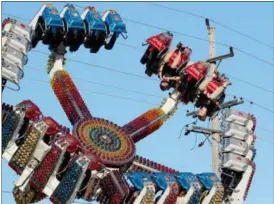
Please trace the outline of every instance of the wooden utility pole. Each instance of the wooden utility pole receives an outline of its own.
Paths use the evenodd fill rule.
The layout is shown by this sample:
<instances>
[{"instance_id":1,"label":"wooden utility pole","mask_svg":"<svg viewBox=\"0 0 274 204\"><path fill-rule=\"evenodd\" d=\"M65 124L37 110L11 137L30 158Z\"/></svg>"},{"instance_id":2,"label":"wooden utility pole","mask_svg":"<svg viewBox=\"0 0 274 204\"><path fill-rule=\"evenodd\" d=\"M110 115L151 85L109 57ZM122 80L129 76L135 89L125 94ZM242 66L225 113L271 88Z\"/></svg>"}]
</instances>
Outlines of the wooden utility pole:
<instances>
[{"instance_id":1,"label":"wooden utility pole","mask_svg":"<svg viewBox=\"0 0 274 204\"><path fill-rule=\"evenodd\" d=\"M215 174L219 177L220 177L220 173L219 169L220 163L219 152L220 134L216 132L212 134L212 169ZM208 31L209 45L209 57L212 58L216 57L215 38L215 28L210 26L209 21L210 20L206 19L206 23ZM215 130L219 129L219 125L218 114L216 114L212 120L212 129Z\"/></svg>"}]
</instances>

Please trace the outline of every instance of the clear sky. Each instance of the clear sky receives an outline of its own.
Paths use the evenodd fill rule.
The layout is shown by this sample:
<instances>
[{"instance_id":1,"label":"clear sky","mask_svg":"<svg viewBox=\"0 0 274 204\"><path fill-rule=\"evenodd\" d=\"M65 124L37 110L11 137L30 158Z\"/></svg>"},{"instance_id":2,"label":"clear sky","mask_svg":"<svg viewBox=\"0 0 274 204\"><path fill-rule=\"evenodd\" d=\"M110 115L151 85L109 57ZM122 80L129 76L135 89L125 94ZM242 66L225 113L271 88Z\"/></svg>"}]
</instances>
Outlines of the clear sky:
<instances>
[{"instance_id":1,"label":"clear sky","mask_svg":"<svg viewBox=\"0 0 274 204\"><path fill-rule=\"evenodd\" d=\"M267 92L244 83L232 79L233 85L227 90L230 94L244 97L272 110L270 112L247 102L237 108L254 113L258 121L258 125L272 132L268 132L261 129L256 129L256 134L260 137L256 142L257 154L256 160L257 168L247 200L247 204L269 204L274 203L273 199L273 65L262 62L235 50L235 57L221 62L220 71L266 88L272 92ZM93 116L106 118L120 125L124 125L129 121L148 110L157 106L161 103L161 98L166 96L168 92L161 92L157 82L84 65L68 60L65 67L71 75L82 79L74 80L78 88L150 102L142 103L84 91L80 91ZM160 130L137 144L137 153L153 160L182 171L198 173L211 171L211 148L208 142L201 148L190 149L195 145L195 134L178 138L180 132L185 124L192 122L191 118L185 117L186 109L193 109L193 106L184 107L179 104L179 109L173 118L167 121ZM249 34L265 43L273 46L273 3L213 2L174 2L161 4L211 18L235 29ZM134 2L107 2L81 3L75 3L82 6L95 6L98 10L103 11L109 8L114 8L120 13L122 17L198 37L207 39L207 31L203 20L184 14L162 8L143 2L138 3ZM46 72L47 56L31 51L29 55L29 61L25 69L25 77L21 82L21 91L13 92L6 89L3 94L3 103L16 104L26 99L31 99L39 106L45 116L51 116L61 124L69 126L69 122L66 117L49 84L38 82L34 80L50 81ZM133 45L141 48L141 50L123 46L117 45L110 51L102 49L96 54L91 54L83 46L75 53L68 53L67 57L82 61L144 76L144 68L139 61L145 49L141 47L142 42L148 37L161 32L160 30L125 21L129 36L127 40L119 38L118 42ZM273 49L260 44L216 25L216 41L232 45L266 60L273 64ZM18 16L30 20L40 8L43 2L3 2L1 12ZM192 61L208 58L208 43L174 33L173 48L179 40L193 49ZM19 177L8 167L6 162L2 160L2 190L11 191L14 182ZM159 98L133 93L89 83L87 81L107 84L160 96ZM12 195L4 192L2 200L6 204L14 203ZM217 55L228 53L228 48L217 44ZM39 43L36 50L49 52L45 46ZM60 13L65 3L54 3ZM198 143L204 139L204 135L198 135ZM207 122L198 124L208 126ZM40 203L48 203L47 199ZM80 13L84 10L78 7ZM36 68L38 71L30 68Z\"/></svg>"}]
</instances>

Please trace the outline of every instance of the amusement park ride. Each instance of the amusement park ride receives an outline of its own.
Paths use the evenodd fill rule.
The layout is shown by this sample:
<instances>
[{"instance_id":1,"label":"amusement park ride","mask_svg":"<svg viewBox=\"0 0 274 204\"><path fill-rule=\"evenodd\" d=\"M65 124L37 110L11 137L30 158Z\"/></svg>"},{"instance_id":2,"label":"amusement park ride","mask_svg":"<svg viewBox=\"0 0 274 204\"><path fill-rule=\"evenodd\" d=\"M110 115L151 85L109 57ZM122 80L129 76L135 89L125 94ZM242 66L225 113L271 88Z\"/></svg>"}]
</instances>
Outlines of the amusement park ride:
<instances>
[{"instance_id":1,"label":"amusement park ride","mask_svg":"<svg viewBox=\"0 0 274 204\"><path fill-rule=\"evenodd\" d=\"M145 65L148 77L156 73L160 79L160 87L163 91L174 89L158 108L151 109L123 126L119 126L112 122L91 114L69 74L63 67L67 46L71 52L77 51L82 44L93 53L97 53L102 46L111 50L119 36L126 38L126 27L120 15L114 10L108 10L101 15L94 7L87 7L82 15L70 4L66 5L60 14L52 4L44 4L28 26L7 18L2 24L2 91L9 81L16 85L18 91L20 81L23 77L23 68L27 61L27 53L40 42L48 46L51 53L48 63L48 72L52 88L72 126L72 130L57 123L53 118L44 116L37 105L30 100L26 100L14 106L2 103L2 156L20 177L15 183L13 193L16 203L30 203L37 202L47 197L54 203L66 204L78 199L115 204L123 203L192 204L223 203L240 204L245 200L255 171L254 157L256 152L254 148L256 119L253 115L230 109L230 107L241 102L236 100L224 102L226 88L232 83L217 70L221 60L234 56L232 47L229 54L195 62L190 61L192 50L181 43L173 50L169 50L173 36L171 32L165 32L147 39L146 43L148 47L140 61ZM218 133L221 137L218 172L196 174L188 172L180 172L137 155L135 144L160 128L175 112L180 101L185 104L192 103L199 108L199 112L187 113L202 120L213 117L220 111L223 113L222 130L201 128L196 126L186 128L186 134L192 131L208 134Z\"/></svg>"}]
</instances>

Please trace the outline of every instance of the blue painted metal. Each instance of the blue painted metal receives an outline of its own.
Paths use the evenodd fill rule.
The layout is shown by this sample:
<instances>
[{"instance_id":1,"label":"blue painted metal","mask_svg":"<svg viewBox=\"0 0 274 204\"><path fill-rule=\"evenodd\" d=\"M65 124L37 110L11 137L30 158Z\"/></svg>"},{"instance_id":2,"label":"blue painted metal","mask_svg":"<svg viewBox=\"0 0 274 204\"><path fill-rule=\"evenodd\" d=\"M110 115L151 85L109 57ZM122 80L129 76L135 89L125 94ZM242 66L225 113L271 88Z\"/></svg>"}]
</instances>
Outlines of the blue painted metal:
<instances>
[{"instance_id":1,"label":"blue painted metal","mask_svg":"<svg viewBox=\"0 0 274 204\"><path fill-rule=\"evenodd\" d=\"M106 17L105 22L108 24L110 32L116 33L119 34L123 33L127 33L126 28L126 26L123 21L121 17L117 12L113 11L109 13Z\"/></svg>"},{"instance_id":2,"label":"blue painted metal","mask_svg":"<svg viewBox=\"0 0 274 204\"><path fill-rule=\"evenodd\" d=\"M128 173L126 174L128 178L132 184L136 189L141 190L144 188L144 183L147 182L153 182L151 176L148 174L144 172L135 172L131 173Z\"/></svg>"},{"instance_id":3,"label":"blue painted metal","mask_svg":"<svg viewBox=\"0 0 274 204\"><path fill-rule=\"evenodd\" d=\"M169 183L172 182L176 182L176 181L175 177L171 174L166 172L158 172L156 173L152 173L152 175L153 179L159 189L160 188L162 190L166 189Z\"/></svg>"},{"instance_id":4,"label":"blue painted metal","mask_svg":"<svg viewBox=\"0 0 274 204\"><path fill-rule=\"evenodd\" d=\"M82 20L79 13L72 4L68 4L64 6L68 8L67 9L64 14L64 19L67 25L67 29L70 30L70 29L74 29L73 32L76 33L77 33L78 30L82 30L81 31L85 30L84 22Z\"/></svg>"},{"instance_id":5,"label":"blue painted metal","mask_svg":"<svg viewBox=\"0 0 274 204\"><path fill-rule=\"evenodd\" d=\"M42 18L44 19L45 25L51 29L54 34L56 31L64 28L64 25L62 20L58 13L58 10L52 5L47 5L43 11L42 14Z\"/></svg>"},{"instance_id":6,"label":"blue painted metal","mask_svg":"<svg viewBox=\"0 0 274 204\"><path fill-rule=\"evenodd\" d=\"M201 187L200 183L198 179L193 173L189 172L184 172L186 173L179 173L175 174L175 177L182 188L187 190L191 189L190 188L192 184L194 188L194 193L191 198L189 202L189 204L195 204L199 203L200 198L202 191L201 192Z\"/></svg>"},{"instance_id":7,"label":"blue painted metal","mask_svg":"<svg viewBox=\"0 0 274 204\"><path fill-rule=\"evenodd\" d=\"M90 10L86 15L85 19L83 20L86 20L88 27L88 32L89 32L93 30L98 30L106 32L106 27L104 21L103 21L101 16L100 13L96 11L92 11Z\"/></svg>"},{"instance_id":8,"label":"blue painted metal","mask_svg":"<svg viewBox=\"0 0 274 204\"><path fill-rule=\"evenodd\" d=\"M205 189L206 188L207 190L211 190L213 186L214 183L216 183L220 182L220 178L219 180L215 174L210 172L211 173L206 173L196 174L197 177Z\"/></svg>"},{"instance_id":9,"label":"blue painted metal","mask_svg":"<svg viewBox=\"0 0 274 204\"><path fill-rule=\"evenodd\" d=\"M199 182L199 181L195 175L193 173L189 172L185 172L183 173L179 173L175 174L175 178L176 178L181 187L187 190L189 190L189 187L190 189L192 183L196 183Z\"/></svg>"}]
</instances>

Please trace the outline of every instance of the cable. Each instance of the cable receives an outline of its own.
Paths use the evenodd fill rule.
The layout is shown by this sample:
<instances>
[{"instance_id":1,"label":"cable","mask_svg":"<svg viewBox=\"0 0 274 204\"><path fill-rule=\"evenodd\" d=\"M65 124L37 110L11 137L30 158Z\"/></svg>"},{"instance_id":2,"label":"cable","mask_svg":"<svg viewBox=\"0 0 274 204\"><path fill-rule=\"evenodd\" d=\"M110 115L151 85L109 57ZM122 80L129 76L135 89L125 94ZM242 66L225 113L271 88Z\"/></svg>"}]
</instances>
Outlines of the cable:
<instances>
[{"instance_id":1,"label":"cable","mask_svg":"<svg viewBox=\"0 0 274 204\"><path fill-rule=\"evenodd\" d=\"M177 9L166 6L153 2L144 2L155 6L161 7L166 9L175 11L177 12L186 14L197 18L204 19L208 19L212 22L216 24L233 32L243 36L252 40L269 48L274 49L274 47L263 42L249 35L242 32L238 31L235 29L225 25L217 21L210 18L193 13Z\"/></svg>"},{"instance_id":2,"label":"cable","mask_svg":"<svg viewBox=\"0 0 274 204\"><path fill-rule=\"evenodd\" d=\"M128 18L123 17L123 19L133 23L141 25L152 28L165 31L169 30L170 32L183 36L199 40L203 41L210 42L209 40L195 36L194 36L187 34L172 30L163 28L161 27L155 26L138 21L133 20ZM274 65L274 63L272 62L268 62L268 61L258 57L255 55L251 53L249 53L239 48L233 46L234 49L247 55L253 58L263 62L272 66ZM215 43L223 46L230 47L232 46L224 43L223 43L215 41ZM80 8L85 8L85 7L75 4L74 5Z\"/></svg>"},{"instance_id":3,"label":"cable","mask_svg":"<svg viewBox=\"0 0 274 204\"><path fill-rule=\"evenodd\" d=\"M267 140L261 137L256 135L257 138L267 143L274 144L274 142L272 141Z\"/></svg>"},{"instance_id":4,"label":"cable","mask_svg":"<svg viewBox=\"0 0 274 204\"><path fill-rule=\"evenodd\" d=\"M77 60L69 59L68 57L68 60L73 61L77 63L78 63L90 66L104 69L115 72L120 73L137 77L149 80L158 81L157 79L153 79L145 77L135 74L121 71L114 69L109 68L97 65L95 65L88 63ZM246 100L253 103L255 105L256 105L261 108L270 112L274 113L273 111L267 108L252 101L245 98L245 100ZM49 56L51 54L48 54L48 53L36 50L32 50L35 52L47 55ZM2 13L2 14L18 18L19 19L26 19L17 16L11 15L4 13ZM266 89L262 87L260 87L254 84L252 84L252 85L262 89L266 90ZM248 82L241 80L242 82L251 84L252 83ZM108 96L112 96L116 97L114 95L110 95ZM270 92L270 90L268 90L266 91ZM131 47L135 47L133 46L128 46ZM124 99L126 99L125 96ZM121 44L124 45L126 44Z\"/></svg>"},{"instance_id":5,"label":"cable","mask_svg":"<svg viewBox=\"0 0 274 204\"><path fill-rule=\"evenodd\" d=\"M120 71L115 69L109 68L102 66L91 64L77 60L69 59L71 58L66 58L67 60L74 61L74 62L90 66L100 68L105 69L119 73L125 74L140 78L148 80L157 81L159 80L151 78L150 78L135 74L127 72ZM245 81L243 80L230 75L228 75L228 76L244 83L249 84L249 85L260 89L269 92L274 93L274 92L263 87L261 87L257 85L250 82ZM33 52L41 53L42 54L50 56L49 55L51 54L37 50L33 50Z\"/></svg>"},{"instance_id":6,"label":"cable","mask_svg":"<svg viewBox=\"0 0 274 204\"><path fill-rule=\"evenodd\" d=\"M231 75L228 75L229 77L241 82L257 88L267 92L274 93L274 92L265 88L252 83L238 78ZM117 42L118 45L119 43L119 45L132 48L136 50L143 50L141 49L143 48L139 47L133 45L122 43ZM17 16L14 16L9 14L3 13L5 15L18 18L19 19L24 19L26 18L21 18ZM46 54L48 53L44 53L42 52L40 53ZM138 77L142 77L143 79L143 77L138 75ZM97 65L92 65L95 66ZM38 50L37 52L39 52Z\"/></svg>"},{"instance_id":7,"label":"cable","mask_svg":"<svg viewBox=\"0 0 274 204\"><path fill-rule=\"evenodd\" d=\"M257 128L270 133L273 135L274 135L274 132L272 131L259 126L256 126L256 128Z\"/></svg>"},{"instance_id":8,"label":"cable","mask_svg":"<svg viewBox=\"0 0 274 204\"><path fill-rule=\"evenodd\" d=\"M159 81L156 79L150 78L143 76L132 73L122 71L115 69L109 68L104 66L98 65L96 65L89 63L77 60L76 60L69 58L66 57L67 60L75 62L81 64L93 67L95 67L111 71L123 74L132 76L140 78L147 80L155 81ZM40 53L45 55L49 55L47 56L51 55L47 53L42 51L36 50L32 50L33 52Z\"/></svg>"},{"instance_id":9,"label":"cable","mask_svg":"<svg viewBox=\"0 0 274 204\"><path fill-rule=\"evenodd\" d=\"M174 31L156 26L155 26L141 22L130 19L123 17L123 19L136 24L142 25L148 27L154 28L155 29L162 30L166 31L169 30L169 31L179 35L195 39L203 41L209 42L209 40L202 38L198 37L183 33L176 31ZM253 58L263 62L272 66L274 65L274 63L273 62L269 62L263 59L258 57L255 55L242 50L238 48L233 46L234 49L247 55ZM215 41L215 43L223 46L230 47L232 46L230 45ZM75 4L74 4L76 7L85 8L85 7ZM7 13L3 13L1 14L8 15ZM17 17L15 16L13 15L13 17ZM62 2L65 3L67 2Z\"/></svg>"},{"instance_id":10,"label":"cable","mask_svg":"<svg viewBox=\"0 0 274 204\"><path fill-rule=\"evenodd\" d=\"M171 29L166 29L161 27L155 26L138 21L133 20L128 18L123 17L123 19L136 24L142 25L148 27L154 28L155 29L167 31L168 30L173 33L183 36L199 40L209 42L209 40L202 38L198 37L183 33L177 31L169 30ZM247 52L239 48L233 46L234 49L247 55L253 58L263 62L272 66L274 63L273 62L269 62L261 58L260 58L253 54ZM230 47L232 46L227 44L215 41L215 43L223 46ZM81 6L77 4L73 4L77 7L82 8L86 8L83 6ZM67 2L62 2L65 3Z\"/></svg>"},{"instance_id":11,"label":"cable","mask_svg":"<svg viewBox=\"0 0 274 204\"><path fill-rule=\"evenodd\" d=\"M72 79L80 80L82 81L86 81L88 83L95 84L107 87L115 88L119 90L126 91L130 92L135 93L141 94L154 97L157 98L163 98L160 96L154 95L145 93L132 90L128 89L124 89L116 86L110 85L108 85L91 81L75 77L72 77ZM114 97L118 97L127 100L133 100L137 101L134 99L128 98L120 96L109 94L102 93L89 90L85 89L81 89L79 90L91 92L98 94ZM265 131L270 133L274 135L274 132L269 130L262 127L257 126L257 128ZM42 70L38 69L29 66L25 66L31 69L38 70L36 71L42 72ZM155 105L158 105L156 104L140 100L139 102L142 103L147 103ZM49 83L48 82L41 80L38 81L45 83ZM179 139L181 136L183 128L180 133ZM29 78L32 80L36 80L38 79L33 79ZM229 95L233 96L234 95L228 94ZM197 122L197 121L198 120L194 121Z\"/></svg>"},{"instance_id":12,"label":"cable","mask_svg":"<svg viewBox=\"0 0 274 204\"><path fill-rule=\"evenodd\" d=\"M267 92L274 93L274 91L269 90L265 88L252 83L235 77L231 75L227 75L231 78L234 78L236 80L249 85L260 89ZM122 46L123 46L135 49L136 50L141 50L139 51L144 50L140 47L139 47L132 45L124 43L116 42L118 44ZM11 17L15 17L19 19L25 19L23 18L22 18L8 14L4 13L1 14L3 14ZM47 54L48 55L47 53L39 51L36 51L37 52L39 52L43 54ZM143 78L142 76L138 75L138 77L142 77ZM92 66L97 66L95 65L94 65ZM34 51L35 53L35 49ZM147 79L149 79L148 77Z\"/></svg>"},{"instance_id":13,"label":"cable","mask_svg":"<svg viewBox=\"0 0 274 204\"><path fill-rule=\"evenodd\" d=\"M94 84L106 87L114 88L122 91L134 93L143 95L151 97L154 97L158 99L161 99L162 97L157 95L141 92L133 90L122 88L120 87L107 84L100 83L89 80L82 78L74 77L70 77L73 79L80 80L78 81L84 82L91 83L89 84ZM25 67L41 72L43 72L43 70L28 66L27 64Z\"/></svg>"},{"instance_id":14,"label":"cable","mask_svg":"<svg viewBox=\"0 0 274 204\"><path fill-rule=\"evenodd\" d=\"M183 36L191 38L198 40L209 42L210 42L209 40L202 38L194 36L187 34L172 30L163 28L161 27L155 26L141 22L133 20L126 18L122 18L130 22L152 28L165 31L169 30L170 32ZM273 66L274 64L273 62L270 62L255 55L251 53L249 53L241 49L234 46L232 46L235 50L239 50L238 51L260 61L270 65ZM231 47L231 45L230 45L223 43L215 41L213 41L217 44L227 47Z\"/></svg>"},{"instance_id":15,"label":"cable","mask_svg":"<svg viewBox=\"0 0 274 204\"><path fill-rule=\"evenodd\" d=\"M97 94L102 95L108 96L116 98L125 99L125 100L129 100L141 103L153 105L157 105L159 104L148 102L149 101L138 100L126 97L110 94L99 92L94 91L87 89L78 89L82 91L86 91L88 92ZM49 84L49 82L42 80L37 79L28 77L25 78L32 80L33 81L40 82L44 83Z\"/></svg>"},{"instance_id":16,"label":"cable","mask_svg":"<svg viewBox=\"0 0 274 204\"><path fill-rule=\"evenodd\" d=\"M125 72L102 66L96 65L91 64L77 60L73 60L69 58L65 58L68 60L76 62L82 64L94 67L96 67L120 73L133 76L137 77L151 80L155 81L159 81L156 79L147 78L139 75L138 75L127 72ZM274 111L250 100L243 97L242 98L261 108L269 112L274 113ZM46 55L50 56L48 55L51 55L45 52L34 50L32 51ZM232 94L231 94L227 94L225 95L236 96Z\"/></svg>"},{"instance_id":17,"label":"cable","mask_svg":"<svg viewBox=\"0 0 274 204\"><path fill-rule=\"evenodd\" d=\"M274 93L274 91L269 90L265 88L252 83L238 78L227 74L226 75L231 78L241 82L257 88L270 93Z\"/></svg>"},{"instance_id":18,"label":"cable","mask_svg":"<svg viewBox=\"0 0 274 204\"><path fill-rule=\"evenodd\" d=\"M260 107L260 108L265 110L271 113L274 113L274 111L257 103L248 99L244 97L238 97L232 94L226 93L226 95L234 97L241 98L251 103L252 104L257 106Z\"/></svg>"}]
</instances>

